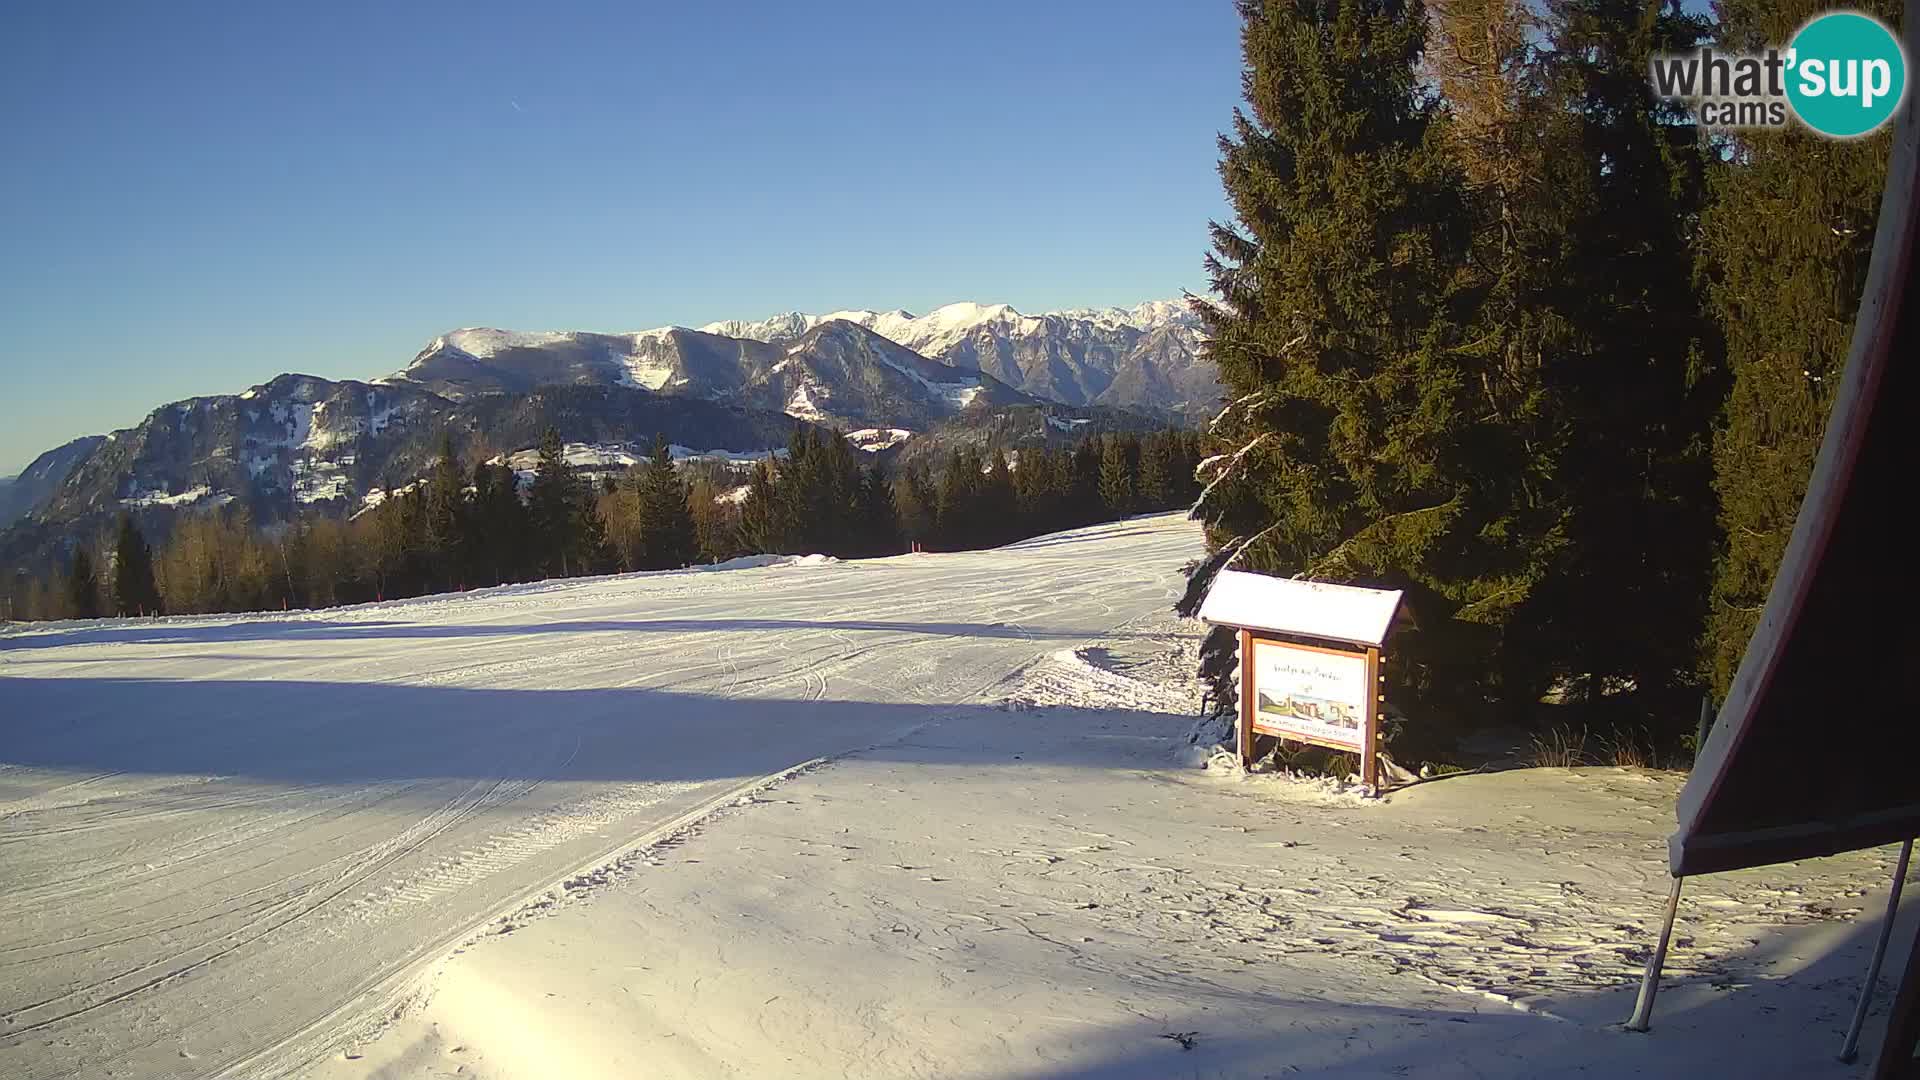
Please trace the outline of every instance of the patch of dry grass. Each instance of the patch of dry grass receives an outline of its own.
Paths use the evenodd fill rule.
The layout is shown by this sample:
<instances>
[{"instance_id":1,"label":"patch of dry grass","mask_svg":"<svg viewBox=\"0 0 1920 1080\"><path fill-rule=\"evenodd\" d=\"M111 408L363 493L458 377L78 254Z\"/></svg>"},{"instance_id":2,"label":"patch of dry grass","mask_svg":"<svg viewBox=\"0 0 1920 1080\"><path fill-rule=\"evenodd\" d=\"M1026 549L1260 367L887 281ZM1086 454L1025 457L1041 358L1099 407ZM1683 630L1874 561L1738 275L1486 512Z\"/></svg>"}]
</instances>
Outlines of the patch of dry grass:
<instances>
[{"instance_id":1,"label":"patch of dry grass","mask_svg":"<svg viewBox=\"0 0 1920 1080\"><path fill-rule=\"evenodd\" d=\"M1589 750L1589 737L1586 727L1574 728L1567 725L1557 725L1531 737L1532 751L1521 760L1525 766L1540 768L1573 768L1594 763Z\"/></svg>"}]
</instances>

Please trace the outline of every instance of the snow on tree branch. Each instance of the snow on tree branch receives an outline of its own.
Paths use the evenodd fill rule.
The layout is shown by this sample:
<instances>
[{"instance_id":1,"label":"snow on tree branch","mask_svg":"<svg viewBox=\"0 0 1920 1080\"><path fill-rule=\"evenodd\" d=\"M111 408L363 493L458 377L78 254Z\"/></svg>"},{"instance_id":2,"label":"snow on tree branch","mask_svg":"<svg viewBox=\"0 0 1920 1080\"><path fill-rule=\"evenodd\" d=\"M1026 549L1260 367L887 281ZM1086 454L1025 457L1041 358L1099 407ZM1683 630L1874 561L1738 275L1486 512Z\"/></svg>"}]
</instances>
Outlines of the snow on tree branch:
<instances>
[{"instance_id":1,"label":"snow on tree branch","mask_svg":"<svg viewBox=\"0 0 1920 1080\"><path fill-rule=\"evenodd\" d=\"M1227 405L1208 423L1208 432L1216 430L1218 425L1236 409L1244 405L1259 404L1255 399L1265 400L1266 391L1256 391L1243 396Z\"/></svg>"},{"instance_id":2,"label":"snow on tree branch","mask_svg":"<svg viewBox=\"0 0 1920 1080\"><path fill-rule=\"evenodd\" d=\"M1272 433L1263 433L1232 453L1231 459L1207 485L1189 509L1188 516L1189 520L1203 520L1202 508L1210 495L1219 484L1232 474L1239 464L1250 451L1272 437ZM1196 480L1209 462L1217 461L1220 456L1215 456L1197 466L1195 472Z\"/></svg>"}]
</instances>

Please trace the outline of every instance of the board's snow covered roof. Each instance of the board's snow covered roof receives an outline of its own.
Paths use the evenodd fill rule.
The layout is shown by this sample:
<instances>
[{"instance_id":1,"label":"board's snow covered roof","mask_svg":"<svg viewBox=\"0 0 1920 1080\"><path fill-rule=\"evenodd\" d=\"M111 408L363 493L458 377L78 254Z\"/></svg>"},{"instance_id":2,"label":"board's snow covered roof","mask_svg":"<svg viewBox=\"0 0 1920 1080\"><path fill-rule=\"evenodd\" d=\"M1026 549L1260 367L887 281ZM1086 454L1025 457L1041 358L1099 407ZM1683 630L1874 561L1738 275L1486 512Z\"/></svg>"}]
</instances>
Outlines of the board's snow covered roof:
<instances>
[{"instance_id":1,"label":"board's snow covered roof","mask_svg":"<svg viewBox=\"0 0 1920 1080\"><path fill-rule=\"evenodd\" d=\"M1217 576L1200 611L1200 618L1211 623L1374 646L1382 644L1402 599L1402 593L1225 570Z\"/></svg>"}]
</instances>

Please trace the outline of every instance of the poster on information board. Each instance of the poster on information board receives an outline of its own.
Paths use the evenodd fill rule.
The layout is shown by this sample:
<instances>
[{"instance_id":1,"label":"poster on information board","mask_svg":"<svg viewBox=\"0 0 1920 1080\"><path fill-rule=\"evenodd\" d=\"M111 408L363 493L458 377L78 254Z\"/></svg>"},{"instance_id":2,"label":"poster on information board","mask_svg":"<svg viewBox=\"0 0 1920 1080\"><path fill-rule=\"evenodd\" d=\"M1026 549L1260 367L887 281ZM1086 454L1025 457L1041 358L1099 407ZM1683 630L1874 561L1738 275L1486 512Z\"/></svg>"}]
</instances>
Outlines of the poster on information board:
<instances>
[{"instance_id":1,"label":"poster on information board","mask_svg":"<svg viewBox=\"0 0 1920 1080\"><path fill-rule=\"evenodd\" d=\"M1257 732L1359 753L1365 749L1369 716L1368 658L1364 652L1314 647L1254 636L1252 640L1252 729Z\"/></svg>"}]
</instances>

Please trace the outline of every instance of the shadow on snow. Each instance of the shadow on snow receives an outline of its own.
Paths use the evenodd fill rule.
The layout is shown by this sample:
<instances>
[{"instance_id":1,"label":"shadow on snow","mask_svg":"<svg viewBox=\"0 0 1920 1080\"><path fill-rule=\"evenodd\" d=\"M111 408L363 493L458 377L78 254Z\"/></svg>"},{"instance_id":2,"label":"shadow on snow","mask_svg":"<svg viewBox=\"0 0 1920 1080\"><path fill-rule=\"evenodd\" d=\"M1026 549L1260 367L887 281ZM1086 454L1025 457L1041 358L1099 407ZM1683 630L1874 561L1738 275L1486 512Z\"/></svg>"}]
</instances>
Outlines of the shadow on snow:
<instances>
[{"instance_id":1,"label":"shadow on snow","mask_svg":"<svg viewBox=\"0 0 1920 1080\"><path fill-rule=\"evenodd\" d=\"M1030 627L1007 623L901 622L866 620L734 618L718 619L590 620L465 625L394 621L345 622L241 617L241 621L226 623L137 622L93 627L87 626L0 639L0 652L20 652L78 645L172 645L216 642L489 638L534 636L551 633L752 633L789 630L882 633L977 638L1080 641L1088 637L1084 631ZM275 659L271 654L238 659ZM1128 637L1123 631L1102 636ZM93 663L95 656L75 658Z\"/></svg>"},{"instance_id":2,"label":"shadow on snow","mask_svg":"<svg viewBox=\"0 0 1920 1080\"><path fill-rule=\"evenodd\" d=\"M875 746L932 720L1022 721L994 705L711 696L640 688L525 690L286 680L181 680L55 677L0 679L0 764L95 774L109 772L231 777L303 784L334 784L422 778L513 777L557 781L695 781L765 774L820 755ZM1170 735L1186 718L1164 716ZM1050 751L1036 745L1027 760L1039 760ZM881 746L871 756L902 752Z\"/></svg>"}]
</instances>

